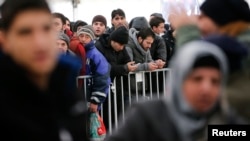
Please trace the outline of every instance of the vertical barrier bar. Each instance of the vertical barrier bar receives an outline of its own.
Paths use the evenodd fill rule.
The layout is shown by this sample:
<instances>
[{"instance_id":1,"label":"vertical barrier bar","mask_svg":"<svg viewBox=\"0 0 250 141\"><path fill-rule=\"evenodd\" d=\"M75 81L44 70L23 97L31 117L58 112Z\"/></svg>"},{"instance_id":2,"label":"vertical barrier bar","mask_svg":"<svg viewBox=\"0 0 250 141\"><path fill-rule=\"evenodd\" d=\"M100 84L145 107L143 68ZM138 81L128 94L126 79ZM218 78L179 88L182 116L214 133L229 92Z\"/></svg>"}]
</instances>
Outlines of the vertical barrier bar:
<instances>
[{"instance_id":1,"label":"vertical barrier bar","mask_svg":"<svg viewBox=\"0 0 250 141\"><path fill-rule=\"evenodd\" d=\"M129 98L129 103L130 107L132 102L131 101L131 91L130 78L130 74L128 74L128 84Z\"/></svg>"},{"instance_id":2,"label":"vertical barrier bar","mask_svg":"<svg viewBox=\"0 0 250 141\"><path fill-rule=\"evenodd\" d=\"M159 75L157 74L159 74L157 70L156 75L157 81L156 79L157 83L157 98L159 99L160 98L159 93Z\"/></svg>"},{"instance_id":3,"label":"vertical barrier bar","mask_svg":"<svg viewBox=\"0 0 250 141\"><path fill-rule=\"evenodd\" d=\"M138 95L138 85L136 75L135 73L135 81L136 93L136 101L137 103L139 98Z\"/></svg>"},{"instance_id":4,"label":"vertical barrier bar","mask_svg":"<svg viewBox=\"0 0 250 141\"><path fill-rule=\"evenodd\" d=\"M84 96L86 100L88 100L87 97L87 82L85 78L83 84L84 82Z\"/></svg>"},{"instance_id":5,"label":"vertical barrier bar","mask_svg":"<svg viewBox=\"0 0 250 141\"><path fill-rule=\"evenodd\" d=\"M166 76L167 70L166 70L164 71L163 72L163 95L167 94L166 93Z\"/></svg>"},{"instance_id":6,"label":"vertical barrier bar","mask_svg":"<svg viewBox=\"0 0 250 141\"><path fill-rule=\"evenodd\" d=\"M118 128L118 122L117 109L117 101L116 88L116 79L114 79L114 82L112 88L114 96L114 100L113 98L114 102L114 106L113 104L114 108L114 112L115 118L114 116L115 120L115 128Z\"/></svg>"},{"instance_id":7,"label":"vertical barrier bar","mask_svg":"<svg viewBox=\"0 0 250 141\"><path fill-rule=\"evenodd\" d=\"M124 99L124 93L123 80L123 76L121 76L121 92L122 98L121 96L122 100L122 120L126 119L125 118L125 112Z\"/></svg>"},{"instance_id":8,"label":"vertical barrier bar","mask_svg":"<svg viewBox=\"0 0 250 141\"><path fill-rule=\"evenodd\" d=\"M143 98L146 98L146 90L145 85L146 87L145 82L146 84L145 79L146 76L145 75L146 75L144 71L142 74L144 74L142 75L143 79L142 83L143 87L143 90L142 88L143 92Z\"/></svg>"},{"instance_id":9,"label":"vertical barrier bar","mask_svg":"<svg viewBox=\"0 0 250 141\"><path fill-rule=\"evenodd\" d=\"M112 115L111 114L112 111L111 111L111 88L113 87L111 86L109 90L109 95L108 95L108 117L109 117L109 132L112 133ZM112 85L112 84L111 84Z\"/></svg>"},{"instance_id":10,"label":"vertical barrier bar","mask_svg":"<svg viewBox=\"0 0 250 141\"><path fill-rule=\"evenodd\" d=\"M154 98L153 97L152 90L152 72L149 72L150 81L149 79L150 83L150 99Z\"/></svg>"}]
</instances>

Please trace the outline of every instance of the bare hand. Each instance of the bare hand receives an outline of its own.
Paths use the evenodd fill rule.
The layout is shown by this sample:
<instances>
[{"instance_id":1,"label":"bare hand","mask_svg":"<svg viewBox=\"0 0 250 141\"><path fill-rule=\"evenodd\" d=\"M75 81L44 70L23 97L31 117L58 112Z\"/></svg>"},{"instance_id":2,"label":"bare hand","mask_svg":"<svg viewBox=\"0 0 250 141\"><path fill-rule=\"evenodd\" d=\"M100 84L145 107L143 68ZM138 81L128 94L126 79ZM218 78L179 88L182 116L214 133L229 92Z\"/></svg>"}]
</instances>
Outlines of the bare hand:
<instances>
[{"instance_id":1,"label":"bare hand","mask_svg":"<svg viewBox=\"0 0 250 141\"><path fill-rule=\"evenodd\" d=\"M94 112L93 113L97 112L98 106L97 104L90 103L90 107L89 108L90 112Z\"/></svg>"},{"instance_id":2,"label":"bare hand","mask_svg":"<svg viewBox=\"0 0 250 141\"><path fill-rule=\"evenodd\" d=\"M159 59L155 61L156 65L157 63L158 69L162 69L166 63L167 62L165 62L160 59Z\"/></svg>"},{"instance_id":3,"label":"bare hand","mask_svg":"<svg viewBox=\"0 0 250 141\"><path fill-rule=\"evenodd\" d=\"M156 63L152 62L148 63L149 70L152 71L158 69L158 65Z\"/></svg>"},{"instance_id":4,"label":"bare hand","mask_svg":"<svg viewBox=\"0 0 250 141\"><path fill-rule=\"evenodd\" d=\"M136 70L138 66L134 64L136 63L133 61L132 62L128 62L127 65L129 72L132 72Z\"/></svg>"}]
</instances>

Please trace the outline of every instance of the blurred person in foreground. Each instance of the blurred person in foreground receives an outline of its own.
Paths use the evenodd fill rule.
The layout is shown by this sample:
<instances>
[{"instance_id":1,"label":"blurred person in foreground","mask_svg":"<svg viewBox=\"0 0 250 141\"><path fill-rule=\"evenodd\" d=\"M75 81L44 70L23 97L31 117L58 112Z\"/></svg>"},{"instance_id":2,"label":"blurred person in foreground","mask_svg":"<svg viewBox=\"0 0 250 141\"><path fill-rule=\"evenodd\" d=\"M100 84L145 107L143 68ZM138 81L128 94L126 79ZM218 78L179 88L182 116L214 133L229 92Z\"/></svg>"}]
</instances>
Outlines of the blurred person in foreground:
<instances>
[{"instance_id":1,"label":"blurred person in foreground","mask_svg":"<svg viewBox=\"0 0 250 141\"><path fill-rule=\"evenodd\" d=\"M250 120L250 112L249 108L250 96L250 58L250 11L248 3L244 0L207 0L200 6L201 13L198 18L193 16L189 16L185 13L178 14L172 20L172 25L176 31L176 45L177 49L187 42L203 38L205 39L215 35L226 35L236 39L247 47L248 56L244 58L241 62L242 68L239 69L235 68L233 69L237 71L230 71L229 80L228 82L226 95L227 95L230 105L234 107L240 113L245 116ZM233 55L229 58L236 61L237 60Z\"/></svg>"},{"instance_id":2,"label":"blurred person in foreground","mask_svg":"<svg viewBox=\"0 0 250 141\"><path fill-rule=\"evenodd\" d=\"M76 84L75 80L78 74L79 67L74 58L64 56L58 57L58 50L56 46L56 41L57 33L53 27L51 12L48 5L45 0L6 0L1 7L1 14L3 22L1 34L2 42L3 43L0 62L0 92L1 96L0 101L0 109L1 115L0 119L1 131L1 138L8 140L24 140L43 141L47 140L51 141L72 140L76 141L87 140L86 136L85 117L86 107L84 102L82 96L77 93Z\"/></svg>"},{"instance_id":3,"label":"blurred person in foreground","mask_svg":"<svg viewBox=\"0 0 250 141\"><path fill-rule=\"evenodd\" d=\"M224 87L226 83L227 73L227 61L222 51L216 46L210 43L203 41L195 41L186 45L176 53L170 65L172 72L172 76L168 78L167 93L164 98L154 101L149 101L136 104L128 111L125 121L121 123L122 125L111 136L106 139L106 141L156 141L187 141L206 140L206 132L207 124L234 124L245 123L245 122L233 114L226 105L226 101L223 100ZM186 62L182 62L184 58Z\"/></svg>"}]
</instances>

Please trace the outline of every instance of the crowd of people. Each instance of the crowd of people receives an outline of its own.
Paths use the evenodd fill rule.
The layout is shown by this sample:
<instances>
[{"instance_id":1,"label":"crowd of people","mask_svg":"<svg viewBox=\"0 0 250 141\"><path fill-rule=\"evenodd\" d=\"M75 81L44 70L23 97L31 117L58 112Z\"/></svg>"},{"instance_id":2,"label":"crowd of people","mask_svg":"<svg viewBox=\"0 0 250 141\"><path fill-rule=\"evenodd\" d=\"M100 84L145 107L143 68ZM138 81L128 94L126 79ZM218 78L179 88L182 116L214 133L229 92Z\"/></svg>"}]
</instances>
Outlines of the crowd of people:
<instances>
[{"instance_id":1,"label":"crowd of people","mask_svg":"<svg viewBox=\"0 0 250 141\"><path fill-rule=\"evenodd\" d=\"M250 120L250 88L250 11L249 6L245 0L206 0L200 7L201 15L187 15L187 13L169 13L169 19L164 19L161 13L153 13L147 22L146 17L136 17L127 22L125 12L121 9L114 9L111 13L112 28L107 26L107 18L102 15L97 15L93 17L92 23L87 23L82 19L71 21L61 13L52 13L45 0L7 0L1 5L0 38L1 49L0 58L0 108L1 116L0 124L3 130L2 137L8 140L32 140L75 141L88 140L86 120L89 112L97 113L103 104L103 118L106 129L113 128L108 125L109 106L108 100L110 84L116 79L116 93L118 112L120 114L122 99L127 99L128 88L127 81L133 80L126 77L130 72L151 71L159 69L168 68L172 69L171 77L167 77L169 84L165 86L166 92L161 99L144 102L135 103L127 111L125 119L116 131L104 139L108 141L149 141L153 140L166 141L186 141L207 140L206 130L208 124L249 124ZM90 74L92 78L89 85L80 80L76 83L76 77ZM80 88L87 86L87 100ZM124 87L119 83L123 75ZM130 86L132 93L134 88ZM166 78L159 78L160 81Z\"/></svg>"}]
</instances>

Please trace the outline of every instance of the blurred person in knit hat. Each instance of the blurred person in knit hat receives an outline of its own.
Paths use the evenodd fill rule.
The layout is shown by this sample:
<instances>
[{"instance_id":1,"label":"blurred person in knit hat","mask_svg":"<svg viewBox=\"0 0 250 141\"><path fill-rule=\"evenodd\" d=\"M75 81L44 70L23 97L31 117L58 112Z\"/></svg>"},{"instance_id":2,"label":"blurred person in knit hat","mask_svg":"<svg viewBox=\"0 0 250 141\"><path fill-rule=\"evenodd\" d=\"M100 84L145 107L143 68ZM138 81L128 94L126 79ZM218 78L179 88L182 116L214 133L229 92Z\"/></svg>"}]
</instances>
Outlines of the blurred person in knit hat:
<instances>
[{"instance_id":1,"label":"blurred person in knit hat","mask_svg":"<svg viewBox=\"0 0 250 141\"><path fill-rule=\"evenodd\" d=\"M97 38L98 39L105 31L107 26L107 22L105 17L101 15L97 15L93 18L92 22L92 24L95 34L95 35Z\"/></svg>"},{"instance_id":2,"label":"blurred person in knit hat","mask_svg":"<svg viewBox=\"0 0 250 141\"><path fill-rule=\"evenodd\" d=\"M201 14L197 16L188 16L182 13L178 15L177 13L176 17L172 19L172 25L176 30L177 48L190 41L203 38L207 39L206 38L213 35L226 35L236 39L236 40L247 47L247 57L243 58L240 63L242 67L238 69L234 68L235 70L229 74L230 82L227 87L227 94L229 102L233 106L239 111L243 111L240 103L248 99L249 95L250 87L250 27L249 29L250 21L250 11L248 3L244 0L207 0L200 6ZM246 109L245 112L241 112L250 119L250 113ZM230 56L230 60L236 60L235 56Z\"/></svg>"}]
</instances>

